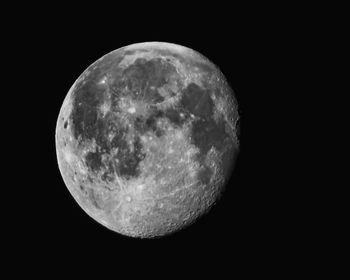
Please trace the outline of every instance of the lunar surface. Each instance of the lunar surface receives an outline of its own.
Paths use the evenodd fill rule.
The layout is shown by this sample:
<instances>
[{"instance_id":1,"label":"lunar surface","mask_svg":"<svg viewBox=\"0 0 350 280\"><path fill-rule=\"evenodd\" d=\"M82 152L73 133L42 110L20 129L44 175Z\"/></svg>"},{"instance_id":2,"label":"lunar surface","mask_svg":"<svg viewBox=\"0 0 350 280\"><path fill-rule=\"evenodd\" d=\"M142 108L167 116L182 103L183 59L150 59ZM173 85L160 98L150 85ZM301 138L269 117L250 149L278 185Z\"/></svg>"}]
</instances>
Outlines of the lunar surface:
<instances>
[{"instance_id":1,"label":"lunar surface","mask_svg":"<svg viewBox=\"0 0 350 280\"><path fill-rule=\"evenodd\" d=\"M110 52L89 66L74 83L65 98L59 114L56 130L56 148L59 168L67 188L78 203L88 215L111 230L124 235L141 238L152 238L171 234L191 224L208 211L218 201L234 168L239 149L238 130L238 107L234 94L220 70L204 56L191 49L170 43L151 42L131 45Z\"/></svg>"}]
</instances>

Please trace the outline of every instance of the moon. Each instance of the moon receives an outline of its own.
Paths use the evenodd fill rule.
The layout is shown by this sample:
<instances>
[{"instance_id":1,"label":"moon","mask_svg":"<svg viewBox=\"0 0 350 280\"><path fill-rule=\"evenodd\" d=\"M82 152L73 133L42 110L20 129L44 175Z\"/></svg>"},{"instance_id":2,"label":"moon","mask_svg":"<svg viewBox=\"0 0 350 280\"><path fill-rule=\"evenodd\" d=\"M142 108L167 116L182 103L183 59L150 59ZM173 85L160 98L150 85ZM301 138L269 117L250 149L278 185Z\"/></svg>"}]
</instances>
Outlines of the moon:
<instances>
[{"instance_id":1,"label":"moon","mask_svg":"<svg viewBox=\"0 0 350 280\"><path fill-rule=\"evenodd\" d=\"M88 215L107 228L123 235L138 238L154 238L171 234L189 226L210 210L222 194L233 171L239 150L238 127L239 114L237 101L234 94L222 72L208 58L189 48L175 44L160 42L147 42L126 46L110 52L90 65L78 78L69 90L63 102L57 121L55 139L58 164L64 182L71 194L80 206Z\"/></svg>"}]
</instances>

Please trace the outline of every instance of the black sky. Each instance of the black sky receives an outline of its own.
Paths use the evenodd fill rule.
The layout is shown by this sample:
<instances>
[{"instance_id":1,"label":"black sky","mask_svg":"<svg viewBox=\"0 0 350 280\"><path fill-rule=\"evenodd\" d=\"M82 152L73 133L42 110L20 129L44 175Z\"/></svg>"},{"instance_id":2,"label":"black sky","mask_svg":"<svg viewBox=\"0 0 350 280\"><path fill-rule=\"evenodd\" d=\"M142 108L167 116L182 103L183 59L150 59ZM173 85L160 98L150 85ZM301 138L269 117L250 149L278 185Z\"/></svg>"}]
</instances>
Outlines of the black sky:
<instances>
[{"instance_id":1,"label":"black sky","mask_svg":"<svg viewBox=\"0 0 350 280\"><path fill-rule=\"evenodd\" d=\"M25 177L21 199L21 229L16 232L22 234L23 246L30 251L37 250L43 255L51 256L57 252L79 257L86 255L88 260L94 256L109 259L115 253L137 261L148 258L163 259L169 254L178 254L182 256L178 261L188 263L191 259L204 265L214 259L223 258L223 265L228 266L234 261L230 259L230 254L241 260L250 259L252 253L262 258L271 240L279 239L285 228L280 222L283 218L279 211L285 197L279 187L283 185L282 167L275 166L285 149L277 143L283 132L275 127L283 127L283 122L278 120L274 104L279 104L279 111L286 100L275 93L284 88L279 67L286 57L280 50L288 43L283 35L286 31L267 19L247 13L243 16L236 12L213 12L202 17L184 13L177 17L163 15L152 20L121 17L104 21L95 19L92 14L82 21L69 14L69 22L65 16L51 18L49 13L42 15L39 20L32 19L27 26L24 21L11 35L25 66L17 69L25 77L21 82L20 108L25 115L17 116L21 123L21 130L25 137L24 144L28 146ZM134 43L147 41L162 41L183 45L198 51L217 65L226 77L236 95L239 106L241 129L240 137L241 145L237 165L223 197L210 213L189 228L165 238L150 240L138 240L119 235L98 224L79 207L65 186L58 168L55 147L55 127L61 105L72 84L89 65L110 51ZM29 124L23 124L23 120L28 120ZM275 147L278 151L271 150L271 146ZM274 126L269 125L273 118Z\"/></svg>"}]
</instances>

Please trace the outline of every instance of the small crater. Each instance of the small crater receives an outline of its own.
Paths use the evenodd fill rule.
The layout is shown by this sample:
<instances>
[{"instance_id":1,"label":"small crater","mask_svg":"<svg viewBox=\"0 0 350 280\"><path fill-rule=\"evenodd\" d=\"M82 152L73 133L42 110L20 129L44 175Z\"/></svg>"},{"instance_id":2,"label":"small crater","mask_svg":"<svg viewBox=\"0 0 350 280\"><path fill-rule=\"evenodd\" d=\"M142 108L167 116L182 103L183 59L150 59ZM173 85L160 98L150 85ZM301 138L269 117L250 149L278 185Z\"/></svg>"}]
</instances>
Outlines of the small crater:
<instances>
[{"instance_id":1,"label":"small crater","mask_svg":"<svg viewBox=\"0 0 350 280\"><path fill-rule=\"evenodd\" d=\"M130 195L126 195L124 199L125 199L125 201L129 203L132 202L132 197Z\"/></svg>"}]
</instances>

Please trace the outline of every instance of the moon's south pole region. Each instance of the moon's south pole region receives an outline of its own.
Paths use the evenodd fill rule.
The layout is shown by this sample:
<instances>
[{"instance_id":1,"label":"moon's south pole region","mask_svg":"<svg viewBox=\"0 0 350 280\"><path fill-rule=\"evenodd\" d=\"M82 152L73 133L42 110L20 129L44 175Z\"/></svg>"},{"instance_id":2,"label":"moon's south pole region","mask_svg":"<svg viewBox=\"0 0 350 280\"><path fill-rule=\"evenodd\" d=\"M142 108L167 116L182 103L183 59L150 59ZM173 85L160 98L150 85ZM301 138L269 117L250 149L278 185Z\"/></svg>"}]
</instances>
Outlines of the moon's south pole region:
<instances>
[{"instance_id":1,"label":"moon's south pole region","mask_svg":"<svg viewBox=\"0 0 350 280\"><path fill-rule=\"evenodd\" d=\"M238 105L234 94L223 74L210 60L192 49L175 44L154 42L129 45L108 53L88 67L73 84L65 98L58 116L56 131L56 149L59 168L64 181L69 191L80 206L91 217L106 227L116 232L130 237L151 238L163 236L176 232L189 225L208 212L222 194L233 171L239 150L238 129ZM229 187L235 186L233 181Z\"/></svg>"}]
</instances>

